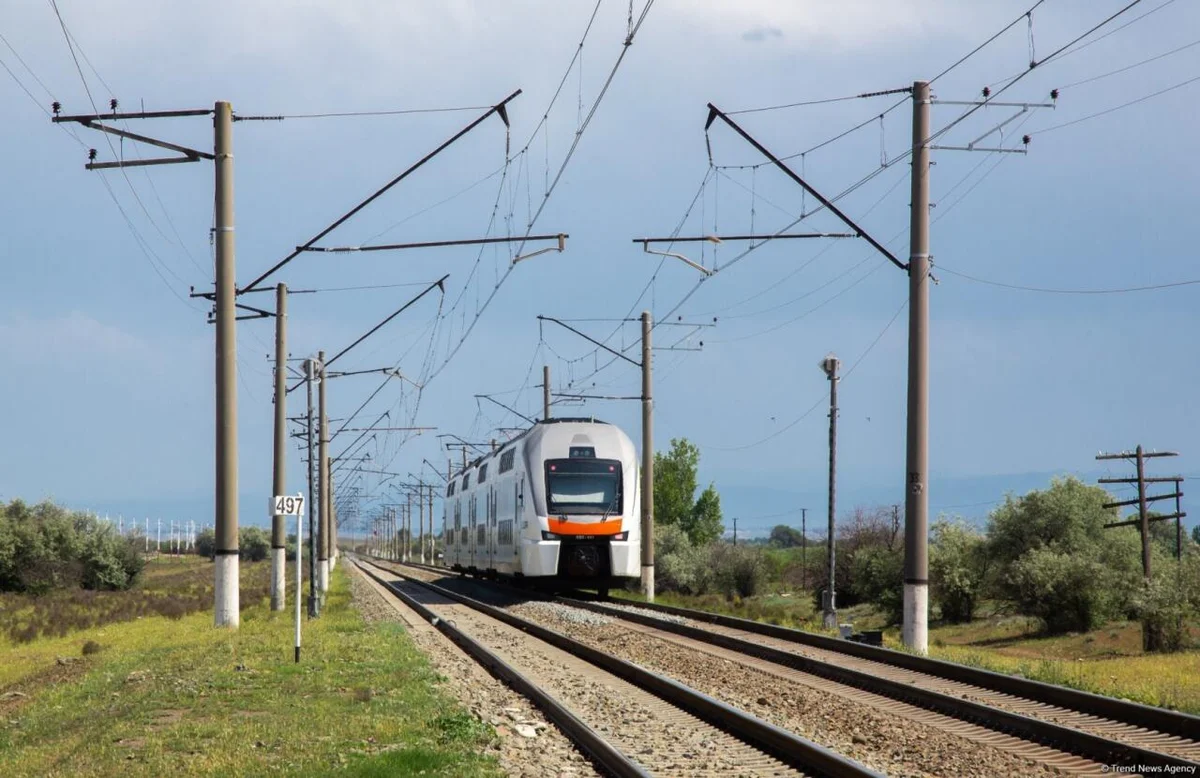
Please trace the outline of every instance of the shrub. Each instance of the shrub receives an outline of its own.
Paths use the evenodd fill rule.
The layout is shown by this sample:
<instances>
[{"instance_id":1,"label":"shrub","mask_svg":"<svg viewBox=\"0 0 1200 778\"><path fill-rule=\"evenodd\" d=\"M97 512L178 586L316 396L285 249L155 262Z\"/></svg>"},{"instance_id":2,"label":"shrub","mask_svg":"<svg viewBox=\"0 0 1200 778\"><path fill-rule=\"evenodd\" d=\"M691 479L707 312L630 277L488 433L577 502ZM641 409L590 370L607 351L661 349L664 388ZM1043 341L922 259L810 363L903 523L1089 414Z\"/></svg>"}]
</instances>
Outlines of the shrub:
<instances>
[{"instance_id":1,"label":"shrub","mask_svg":"<svg viewBox=\"0 0 1200 778\"><path fill-rule=\"evenodd\" d=\"M932 598L941 610L942 619L956 623L972 621L977 603L982 594L989 567L983 536L961 520L951 521L942 519L935 522L932 528L932 540L929 550L929 570Z\"/></svg>"},{"instance_id":2,"label":"shrub","mask_svg":"<svg viewBox=\"0 0 1200 778\"><path fill-rule=\"evenodd\" d=\"M891 624L900 621L903 614L903 552L899 549L892 549L885 546L869 546L858 550L852 559L852 584L849 592L860 601L870 603L879 607Z\"/></svg>"},{"instance_id":3,"label":"shrub","mask_svg":"<svg viewBox=\"0 0 1200 778\"><path fill-rule=\"evenodd\" d=\"M708 546L708 562L707 569L711 569L715 588L731 600L735 595L745 599L758 593L766 577L766 566L761 549L745 545L737 546L721 543Z\"/></svg>"},{"instance_id":4,"label":"shrub","mask_svg":"<svg viewBox=\"0 0 1200 778\"><path fill-rule=\"evenodd\" d=\"M197 534L194 547L196 555L212 559L215 555L216 541L214 529L206 528Z\"/></svg>"},{"instance_id":5,"label":"shrub","mask_svg":"<svg viewBox=\"0 0 1200 778\"><path fill-rule=\"evenodd\" d=\"M673 591L696 595L708 593L712 580L712 571L709 565L706 547L694 547L684 529L677 525L656 526L656 564L655 568L656 588L665 591Z\"/></svg>"},{"instance_id":6,"label":"shrub","mask_svg":"<svg viewBox=\"0 0 1200 778\"><path fill-rule=\"evenodd\" d=\"M87 514L69 511L48 501L30 507L20 500L15 500L8 505L0 507L0 590L44 594L56 588L79 587L90 589L127 589L137 580L143 565L140 554L106 524Z\"/></svg>"},{"instance_id":7,"label":"shrub","mask_svg":"<svg viewBox=\"0 0 1200 778\"><path fill-rule=\"evenodd\" d=\"M239 534L239 542L240 556L250 561L261 561L268 558L270 551L270 539L268 533L262 528L251 526L240 528Z\"/></svg>"}]
</instances>

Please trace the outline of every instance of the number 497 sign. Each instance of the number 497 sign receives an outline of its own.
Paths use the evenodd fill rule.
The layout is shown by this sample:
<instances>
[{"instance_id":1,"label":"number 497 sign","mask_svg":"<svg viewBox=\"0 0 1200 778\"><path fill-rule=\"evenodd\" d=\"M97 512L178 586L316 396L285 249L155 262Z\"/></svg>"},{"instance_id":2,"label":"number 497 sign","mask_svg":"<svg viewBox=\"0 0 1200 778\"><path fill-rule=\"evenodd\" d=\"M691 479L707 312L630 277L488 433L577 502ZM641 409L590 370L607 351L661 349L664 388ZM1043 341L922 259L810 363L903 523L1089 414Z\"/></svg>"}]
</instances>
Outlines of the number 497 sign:
<instances>
[{"instance_id":1,"label":"number 497 sign","mask_svg":"<svg viewBox=\"0 0 1200 778\"><path fill-rule=\"evenodd\" d=\"M299 516L304 514L304 497L301 495L277 495L272 498L271 506L273 515L290 516Z\"/></svg>"}]
</instances>

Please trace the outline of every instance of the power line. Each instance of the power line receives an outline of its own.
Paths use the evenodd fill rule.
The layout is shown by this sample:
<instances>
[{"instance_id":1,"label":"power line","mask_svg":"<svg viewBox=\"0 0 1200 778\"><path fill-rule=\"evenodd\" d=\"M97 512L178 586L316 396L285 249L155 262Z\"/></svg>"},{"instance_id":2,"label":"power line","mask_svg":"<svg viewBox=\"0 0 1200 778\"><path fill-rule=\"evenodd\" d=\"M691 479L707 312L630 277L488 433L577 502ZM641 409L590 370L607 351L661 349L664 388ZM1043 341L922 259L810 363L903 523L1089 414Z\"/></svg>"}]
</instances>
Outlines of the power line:
<instances>
[{"instance_id":1,"label":"power line","mask_svg":"<svg viewBox=\"0 0 1200 778\"><path fill-rule=\"evenodd\" d=\"M1153 93L1107 109L1070 121L1039 130L1035 134L1043 134L1091 120L1143 102L1189 85L1200 80L1200 76L1195 76L1184 81Z\"/></svg>"},{"instance_id":2,"label":"power line","mask_svg":"<svg viewBox=\"0 0 1200 778\"><path fill-rule=\"evenodd\" d=\"M234 121L279 121L291 119L308 119L354 117L372 117L417 114L442 113L485 110L492 106L472 106L437 108L384 110L333 112L298 114L260 115L234 116Z\"/></svg>"},{"instance_id":3,"label":"power line","mask_svg":"<svg viewBox=\"0 0 1200 778\"><path fill-rule=\"evenodd\" d=\"M1060 91L1072 88L1097 81L1115 75L1126 72L1133 69L1162 59L1175 54L1186 50L1200 44L1200 40L1196 40L1187 44L1158 55L1129 65L1116 70L1068 84L1058 87Z\"/></svg>"},{"instance_id":4,"label":"power line","mask_svg":"<svg viewBox=\"0 0 1200 778\"><path fill-rule=\"evenodd\" d=\"M726 112L730 115L755 113L799 107L803 107L879 97L903 93L911 93L912 87L906 87L863 93L832 98L819 99L762 107L738 110Z\"/></svg>"},{"instance_id":5,"label":"power line","mask_svg":"<svg viewBox=\"0 0 1200 778\"><path fill-rule=\"evenodd\" d=\"M1023 20L1031 17L1032 12L1045 2L1045 0L1039 0L1034 5L970 52L942 71L932 78L929 83L933 83L953 70L965 62L981 50L989 45L1013 27L1018 24Z\"/></svg>"},{"instance_id":6,"label":"power line","mask_svg":"<svg viewBox=\"0 0 1200 778\"><path fill-rule=\"evenodd\" d=\"M1103 289L1071 289L1039 287L1011 284L979 278L947 267L943 264L939 263L937 268L953 275L978 283L1015 290L1054 294L1079 295L1099 295L1116 294L1151 291L1200 284L1200 279L1189 280L1153 285Z\"/></svg>"}]
</instances>

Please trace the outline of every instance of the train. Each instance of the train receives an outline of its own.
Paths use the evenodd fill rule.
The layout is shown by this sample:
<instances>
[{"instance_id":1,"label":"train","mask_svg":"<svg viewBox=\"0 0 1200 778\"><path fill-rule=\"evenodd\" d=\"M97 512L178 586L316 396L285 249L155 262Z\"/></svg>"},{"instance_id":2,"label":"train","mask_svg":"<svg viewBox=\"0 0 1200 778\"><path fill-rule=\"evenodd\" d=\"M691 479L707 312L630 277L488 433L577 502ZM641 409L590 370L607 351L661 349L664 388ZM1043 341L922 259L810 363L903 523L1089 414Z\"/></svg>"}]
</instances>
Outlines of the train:
<instances>
[{"instance_id":1,"label":"train","mask_svg":"<svg viewBox=\"0 0 1200 778\"><path fill-rule=\"evenodd\" d=\"M640 576L641 530L641 475L637 453L631 439L616 425L590 418L549 418L541 421L453 474L446 488L443 519L446 566L455 571L482 577L510 578L547 586L593 588L606 592Z\"/></svg>"}]
</instances>

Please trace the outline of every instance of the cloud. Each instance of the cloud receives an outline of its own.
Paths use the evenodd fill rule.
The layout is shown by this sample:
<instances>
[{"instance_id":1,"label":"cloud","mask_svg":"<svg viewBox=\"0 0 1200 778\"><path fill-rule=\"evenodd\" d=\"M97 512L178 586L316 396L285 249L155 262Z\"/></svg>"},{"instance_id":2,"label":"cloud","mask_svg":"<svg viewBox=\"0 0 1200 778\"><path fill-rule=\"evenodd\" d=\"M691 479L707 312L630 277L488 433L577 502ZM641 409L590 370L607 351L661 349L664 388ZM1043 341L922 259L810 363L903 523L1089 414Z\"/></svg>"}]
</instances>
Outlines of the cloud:
<instances>
[{"instance_id":1,"label":"cloud","mask_svg":"<svg viewBox=\"0 0 1200 778\"><path fill-rule=\"evenodd\" d=\"M774 26L765 26L759 25L743 33L741 37L744 41L756 43L765 41L768 37L782 38L784 34L782 30Z\"/></svg>"}]
</instances>

